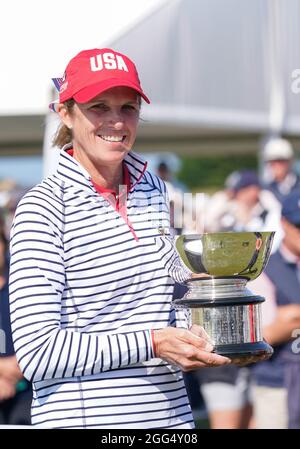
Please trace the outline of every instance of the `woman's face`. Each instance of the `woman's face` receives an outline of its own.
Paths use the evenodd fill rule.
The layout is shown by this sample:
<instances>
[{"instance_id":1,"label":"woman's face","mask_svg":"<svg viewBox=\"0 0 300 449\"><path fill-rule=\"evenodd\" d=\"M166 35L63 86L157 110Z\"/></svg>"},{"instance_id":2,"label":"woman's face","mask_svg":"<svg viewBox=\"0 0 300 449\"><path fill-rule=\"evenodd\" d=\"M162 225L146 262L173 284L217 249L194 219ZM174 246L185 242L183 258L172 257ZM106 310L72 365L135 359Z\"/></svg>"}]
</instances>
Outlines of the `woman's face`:
<instances>
[{"instance_id":1,"label":"woman's face","mask_svg":"<svg viewBox=\"0 0 300 449\"><path fill-rule=\"evenodd\" d=\"M64 123L72 129L73 141L74 157L78 156L81 163L87 161L95 166L104 165L119 165L126 155L131 149L136 139L137 127L139 119L140 103L140 98L138 93L133 89L126 87L116 87L108 90L99 95L89 102L82 104L76 103L70 113L64 108L60 109L60 115Z\"/></svg>"}]
</instances>

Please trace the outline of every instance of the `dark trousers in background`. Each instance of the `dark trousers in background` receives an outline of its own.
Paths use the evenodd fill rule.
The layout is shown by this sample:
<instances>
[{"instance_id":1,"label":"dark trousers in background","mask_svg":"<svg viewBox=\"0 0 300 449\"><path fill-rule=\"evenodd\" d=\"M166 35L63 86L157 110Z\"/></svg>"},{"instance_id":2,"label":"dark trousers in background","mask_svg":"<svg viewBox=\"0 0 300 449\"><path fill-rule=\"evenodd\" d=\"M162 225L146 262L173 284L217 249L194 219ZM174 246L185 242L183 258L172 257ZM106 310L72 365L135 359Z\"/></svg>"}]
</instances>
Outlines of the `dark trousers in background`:
<instances>
[{"instance_id":1,"label":"dark trousers in background","mask_svg":"<svg viewBox=\"0 0 300 449\"><path fill-rule=\"evenodd\" d=\"M0 403L0 425L31 425L31 412L32 392L30 388L16 394L14 398L1 402Z\"/></svg>"}]
</instances>

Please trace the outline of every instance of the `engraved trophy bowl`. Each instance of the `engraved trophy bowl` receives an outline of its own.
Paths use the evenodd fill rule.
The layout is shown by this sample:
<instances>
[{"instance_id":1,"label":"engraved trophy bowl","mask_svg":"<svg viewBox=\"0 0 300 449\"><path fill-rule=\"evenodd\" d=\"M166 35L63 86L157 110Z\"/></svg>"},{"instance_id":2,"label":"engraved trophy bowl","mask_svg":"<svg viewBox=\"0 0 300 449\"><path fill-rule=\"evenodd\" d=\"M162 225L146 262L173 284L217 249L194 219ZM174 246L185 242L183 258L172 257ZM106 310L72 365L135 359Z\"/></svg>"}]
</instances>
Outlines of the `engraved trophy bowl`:
<instances>
[{"instance_id":1,"label":"engraved trophy bowl","mask_svg":"<svg viewBox=\"0 0 300 449\"><path fill-rule=\"evenodd\" d=\"M248 281L256 278L262 273L269 259L273 240L274 232L220 232L218 233L206 233L194 235L181 235L176 242L176 248L184 264L195 273L199 274L199 277L191 279L186 282L188 290L184 297L173 301L175 308L185 308L189 310L190 324L196 324L203 327L214 343L214 352L228 357L232 359L243 359L246 363L258 360L263 356L268 359L273 353L273 348L262 339L261 303L265 300L262 296L252 294L246 285Z\"/></svg>"}]
</instances>

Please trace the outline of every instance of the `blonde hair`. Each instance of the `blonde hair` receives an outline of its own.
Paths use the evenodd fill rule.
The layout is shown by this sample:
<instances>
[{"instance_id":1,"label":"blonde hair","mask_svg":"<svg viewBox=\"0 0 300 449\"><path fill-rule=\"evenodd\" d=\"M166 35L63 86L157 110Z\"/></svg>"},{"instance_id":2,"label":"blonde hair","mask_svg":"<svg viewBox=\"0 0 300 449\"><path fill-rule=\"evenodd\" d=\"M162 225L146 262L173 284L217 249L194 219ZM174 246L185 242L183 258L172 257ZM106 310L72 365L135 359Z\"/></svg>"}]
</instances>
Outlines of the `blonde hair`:
<instances>
[{"instance_id":1,"label":"blonde hair","mask_svg":"<svg viewBox=\"0 0 300 449\"><path fill-rule=\"evenodd\" d=\"M71 143L72 141L73 136L72 134L72 130L68 128L65 124L62 123L58 128L53 140L52 144L57 147L62 148L67 144ZM69 113L71 113L75 103L74 99L70 99L63 103L67 109Z\"/></svg>"}]
</instances>

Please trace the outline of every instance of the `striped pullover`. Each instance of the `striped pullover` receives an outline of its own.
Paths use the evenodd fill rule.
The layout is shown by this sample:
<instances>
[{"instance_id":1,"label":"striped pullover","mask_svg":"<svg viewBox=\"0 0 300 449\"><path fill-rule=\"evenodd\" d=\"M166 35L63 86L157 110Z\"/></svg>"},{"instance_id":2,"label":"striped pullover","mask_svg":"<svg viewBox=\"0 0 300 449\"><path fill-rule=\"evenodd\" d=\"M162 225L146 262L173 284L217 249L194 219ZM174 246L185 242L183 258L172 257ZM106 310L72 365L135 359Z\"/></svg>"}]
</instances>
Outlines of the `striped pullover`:
<instances>
[{"instance_id":1,"label":"striped pullover","mask_svg":"<svg viewBox=\"0 0 300 449\"><path fill-rule=\"evenodd\" d=\"M18 361L24 376L33 383L32 423L43 427L60 428L193 428L192 415L180 369L154 357L150 330L171 326L186 327L184 316L171 307L171 299L175 280L183 281L190 277L190 272L182 266L168 234L169 224L169 213L165 187L161 180L147 171L145 163L132 151L124 160L130 176L131 187L127 196L127 219L120 215L109 201L97 192L88 173L64 148L61 153L57 172L29 191L23 198L17 208L11 234L10 307L14 345Z\"/></svg>"}]
</instances>

